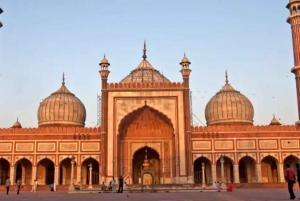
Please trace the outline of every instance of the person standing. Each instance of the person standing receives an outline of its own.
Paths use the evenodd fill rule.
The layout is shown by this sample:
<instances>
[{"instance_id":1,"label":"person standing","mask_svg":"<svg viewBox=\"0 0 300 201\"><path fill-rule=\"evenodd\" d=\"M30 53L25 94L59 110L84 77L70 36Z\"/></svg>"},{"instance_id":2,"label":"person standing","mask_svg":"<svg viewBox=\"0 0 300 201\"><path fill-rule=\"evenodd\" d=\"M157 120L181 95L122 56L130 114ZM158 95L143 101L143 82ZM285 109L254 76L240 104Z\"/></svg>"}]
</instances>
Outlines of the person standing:
<instances>
[{"instance_id":1,"label":"person standing","mask_svg":"<svg viewBox=\"0 0 300 201\"><path fill-rule=\"evenodd\" d=\"M37 184L37 180L34 180L33 183L31 192L36 192Z\"/></svg>"},{"instance_id":2,"label":"person standing","mask_svg":"<svg viewBox=\"0 0 300 201\"><path fill-rule=\"evenodd\" d=\"M22 185L21 180L20 177L17 181L17 193L18 195L20 193L21 183Z\"/></svg>"},{"instance_id":3,"label":"person standing","mask_svg":"<svg viewBox=\"0 0 300 201\"><path fill-rule=\"evenodd\" d=\"M111 184L112 189L112 193L116 193L116 181L114 177L112 177Z\"/></svg>"},{"instance_id":4,"label":"person standing","mask_svg":"<svg viewBox=\"0 0 300 201\"><path fill-rule=\"evenodd\" d=\"M10 177L8 177L5 182L6 192L7 196L9 193L9 192L11 184Z\"/></svg>"},{"instance_id":5,"label":"person standing","mask_svg":"<svg viewBox=\"0 0 300 201\"><path fill-rule=\"evenodd\" d=\"M124 180L121 175L119 178L119 186L118 193L123 193L123 184Z\"/></svg>"},{"instance_id":6,"label":"person standing","mask_svg":"<svg viewBox=\"0 0 300 201\"><path fill-rule=\"evenodd\" d=\"M288 183L288 190L290 195L290 199L293 200L296 198L294 194L293 187L294 184L296 180L296 178L295 174L293 170L290 166L290 164L286 164L285 177L285 178Z\"/></svg>"}]
</instances>

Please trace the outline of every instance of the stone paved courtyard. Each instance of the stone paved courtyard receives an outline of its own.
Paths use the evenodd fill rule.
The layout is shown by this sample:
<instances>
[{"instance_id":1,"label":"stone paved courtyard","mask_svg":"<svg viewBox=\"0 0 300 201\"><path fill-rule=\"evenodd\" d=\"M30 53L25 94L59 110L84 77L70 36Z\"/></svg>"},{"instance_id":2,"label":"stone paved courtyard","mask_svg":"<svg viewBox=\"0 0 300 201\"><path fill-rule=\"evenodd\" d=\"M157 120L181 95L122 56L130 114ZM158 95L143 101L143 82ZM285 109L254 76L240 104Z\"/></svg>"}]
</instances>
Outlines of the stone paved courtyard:
<instances>
[{"instance_id":1,"label":"stone paved courtyard","mask_svg":"<svg viewBox=\"0 0 300 201\"><path fill-rule=\"evenodd\" d=\"M0 195L0 201L6 201L10 200L17 201L62 201L66 200L77 201L83 201L87 200L92 201L117 201L173 201L229 201L264 201L285 200L289 200L288 193L286 189L245 189L241 190L234 190L234 192L223 192L215 193L217 192L187 193L141 193L119 194L68 194L65 192L38 192L34 194L27 192L22 192L17 196L15 191L10 192L8 196L2 191ZM300 195L299 189L296 189L295 192L297 200Z\"/></svg>"}]
</instances>

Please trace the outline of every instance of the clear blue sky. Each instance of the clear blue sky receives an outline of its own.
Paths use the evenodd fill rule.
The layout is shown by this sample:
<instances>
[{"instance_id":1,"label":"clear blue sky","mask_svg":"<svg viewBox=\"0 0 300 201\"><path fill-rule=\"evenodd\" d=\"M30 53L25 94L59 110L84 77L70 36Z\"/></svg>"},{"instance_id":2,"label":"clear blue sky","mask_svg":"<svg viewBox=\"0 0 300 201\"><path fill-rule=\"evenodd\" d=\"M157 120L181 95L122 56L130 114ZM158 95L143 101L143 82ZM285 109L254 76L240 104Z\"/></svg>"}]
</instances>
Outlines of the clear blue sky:
<instances>
[{"instance_id":1,"label":"clear blue sky","mask_svg":"<svg viewBox=\"0 0 300 201\"><path fill-rule=\"evenodd\" d=\"M87 112L86 126L95 126L97 119L97 95L101 89L99 70L99 63L105 53L111 64L109 82L118 82L137 66L142 59L143 42L146 38L148 59L150 63L172 81L182 81L179 64L185 51L191 63L191 88L193 95L193 113L205 124L204 110L208 101L225 83L225 69L228 70L230 84L250 99L255 109L255 125L269 124L274 113L285 124L293 124L298 120L295 83L294 75L289 71L293 66L292 41L290 27L286 22L289 12L285 7L289 0L242 1L238 0L222 1L200 0L153 0L149 1L133 0L129 1L119 0L102 1L98 0L53 0L49 1L39 0L24 1L2 0L0 5L4 11L0 16L4 25L0 30L0 127L11 127L18 117L24 127L37 127L37 110L40 102L61 86L62 72L66 73L66 85L85 105ZM195 123L201 124L197 119Z\"/></svg>"}]
</instances>

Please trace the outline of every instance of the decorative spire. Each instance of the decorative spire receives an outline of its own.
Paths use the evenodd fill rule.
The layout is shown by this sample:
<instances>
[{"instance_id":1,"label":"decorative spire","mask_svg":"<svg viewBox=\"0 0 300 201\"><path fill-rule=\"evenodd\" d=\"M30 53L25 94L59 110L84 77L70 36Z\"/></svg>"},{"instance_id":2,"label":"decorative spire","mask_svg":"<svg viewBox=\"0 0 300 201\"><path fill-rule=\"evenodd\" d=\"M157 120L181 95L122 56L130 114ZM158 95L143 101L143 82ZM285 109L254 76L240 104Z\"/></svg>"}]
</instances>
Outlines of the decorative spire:
<instances>
[{"instance_id":1,"label":"decorative spire","mask_svg":"<svg viewBox=\"0 0 300 201\"><path fill-rule=\"evenodd\" d=\"M18 116L17 118L17 122L20 122L18 120Z\"/></svg>"},{"instance_id":2,"label":"decorative spire","mask_svg":"<svg viewBox=\"0 0 300 201\"><path fill-rule=\"evenodd\" d=\"M184 51L184 57L186 57L186 53Z\"/></svg>"},{"instance_id":3,"label":"decorative spire","mask_svg":"<svg viewBox=\"0 0 300 201\"><path fill-rule=\"evenodd\" d=\"M225 72L226 82L225 80L226 84L228 84L229 80L228 79L227 69Z\"/></svg>"},{"instance_id":4,"label":"decorative spire","mask_svg":"<svg viewBox=\"0 0 300 201\"><path fill-rule=\"evenodd\" d=\"M147 57L146 52L147 51L146 46L146 41L144 41L144 46L142 59L143 58L145 61Z\"/></svg>"},{"instance_id":5,"label":"decorative spire","mask_svg":"<svg viewBox=\"0 0 300 201\"><path fill-rule=\"evenodd\" d=\"M62 84L64 87L65 85L65 76L63 71Z\"/></svg>"}]
</instances>

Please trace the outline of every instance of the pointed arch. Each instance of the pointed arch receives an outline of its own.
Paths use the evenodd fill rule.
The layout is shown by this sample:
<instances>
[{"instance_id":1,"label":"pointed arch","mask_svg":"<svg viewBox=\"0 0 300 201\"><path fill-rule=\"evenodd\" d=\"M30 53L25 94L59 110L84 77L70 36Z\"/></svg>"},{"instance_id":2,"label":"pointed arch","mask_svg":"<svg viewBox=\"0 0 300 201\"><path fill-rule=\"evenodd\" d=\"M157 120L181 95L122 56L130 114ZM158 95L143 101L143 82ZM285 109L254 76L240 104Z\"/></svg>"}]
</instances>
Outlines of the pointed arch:
<instances>
[{"instance_id":1,"label":"pointed arch","mask_svg":"<svg viewBox=\"0 0 300 201\"><path fill-rule=\"evenodd\" d=\"M41 158L37 163L37 177L34 179L37 179L38 183L38 184L47 185L51 184L54 182L58 183L57 182L59 181L53 181L56 179L54 178L55 172L55 163L51 158L43 157L45 158Z\"/></svg>"},{"instance_id":2,"label":"pointed arch","mask_svg":"<svg viewBox=\"0 0 300 201\"><path fill-rule=\"evenodd\" d=\"M200 157L195 158L193 166L194 174L194 183L202 183L203 179L203 172L202 174L203 169L202 164L204 165L204 174L205 182L208 183L212 183L215 181L212 181L212 163L210 159L204 156L200 156Z\"/></svg>"},{"instance_id":3,"label":"pointed arch","mask_svg":"<svg viewBox=\"0 0 300 201\"><path fill-rule=\"evenodd\" d=\"M226 183L233 183L233 166L234 162L231 158L227 156L223 156L224 162L224 179ZM220 181L222 180L221 173L221 161L220 163L221 157L217 160L216 164L217 176L217 180Z\"/></svg>"},{"instance_id":4,"label":"pointed arch","mask_svg":"<svg viewBox=\"0 0 300 201\"><path fill-rule=\"evenodd\" d=\"M268 183L278 182L278 161L274 156L268 155L261 159L261 169L262 181Z\"/></svg>"},{"instance_id":5,"label":"pointed arch","mask_svg":"<svg viewBox=\"0 0 300 201\"><path fill-rule=\"evenodd\" d=\"M253 183L257 181L256 176L256 172L255 170L256 166L256 161L253 157L249 155L245 155L239 159L238 165L239 169L239 181L242 183Z\"/></svg>"},{"instance_id":6,"label":"pointed arch","mask_svg":"<svg viewBox=\"0 0 300 201\"><path fill-rule=\"evenodd\" d=\"M4 185L5 184L5 180L10 176L10 163L7 159L3 158L0 158L0 185Z\"/></svg>"},{"instance_id":7,"label":"pointed arch","mask_svg":"<svg viewBox=\"0 0 300 201\"><path fill-rule=\"evenodd\" d=\"M119 133L121 138L127 137L127 133L128 129L132 131L141 131L141 129L143 133L148 134L153 137L157 134L161 137L162 133L164 135L168 134L168 137L173 137L174 129L174 127L170 119L166 115L155 109L146 105L144 105L144 106L137 109L126 115L120 122L118 129L118 133Z\"/></svg>"}]
</instances>

